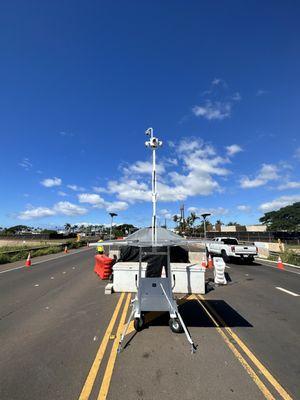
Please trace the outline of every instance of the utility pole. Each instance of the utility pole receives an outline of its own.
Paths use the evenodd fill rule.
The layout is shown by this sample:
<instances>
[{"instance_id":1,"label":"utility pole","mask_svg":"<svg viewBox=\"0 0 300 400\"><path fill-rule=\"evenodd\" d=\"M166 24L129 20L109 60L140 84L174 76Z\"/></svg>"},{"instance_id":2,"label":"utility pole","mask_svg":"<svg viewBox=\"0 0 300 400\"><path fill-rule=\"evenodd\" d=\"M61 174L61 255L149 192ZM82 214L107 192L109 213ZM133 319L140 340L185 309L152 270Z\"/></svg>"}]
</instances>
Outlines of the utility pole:
<instances>
[{"instance_id":1,"label":"utility pole","mask_svg":"<svg viewBox=\"0 0 300 400\"><path fill-rule=\"evenodd\" d=\"M153 127L152 129L151 127L146 130L145 134L149 137L149 141L145 142L146 147L147 147L151 148L152 152L152 206L153 210L152 215L152 244L156 244L157 242L157 224L156 209L157 195L157 191L156 162L156 150L157 148L162 146L162 141L158 140L158 138L154 137L153 134Z\"/></svg>"}]
</instances>

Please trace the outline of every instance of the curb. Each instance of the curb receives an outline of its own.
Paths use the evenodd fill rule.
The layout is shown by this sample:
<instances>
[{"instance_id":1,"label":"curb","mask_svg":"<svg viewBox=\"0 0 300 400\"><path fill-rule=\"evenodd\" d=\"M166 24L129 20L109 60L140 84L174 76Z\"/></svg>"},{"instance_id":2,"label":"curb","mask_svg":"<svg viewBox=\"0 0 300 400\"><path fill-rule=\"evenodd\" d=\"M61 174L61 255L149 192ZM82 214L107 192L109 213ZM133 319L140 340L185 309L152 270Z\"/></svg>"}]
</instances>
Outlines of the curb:
<instances>
[{"instance_id":1,"label":"curb","mask_svg":"<svg viewBox=\"0 0 300 400\"><path fill-rule=\"evenodd\" d=\"M255 260L263 261L266 262L277 265L277 262L276 261L272 261L267 259L261 258L256 257ZM296 269L300 269L300 266L295 265L286 263L283 262L284 265L296 268Z\"/></svg>"}]
</instances>

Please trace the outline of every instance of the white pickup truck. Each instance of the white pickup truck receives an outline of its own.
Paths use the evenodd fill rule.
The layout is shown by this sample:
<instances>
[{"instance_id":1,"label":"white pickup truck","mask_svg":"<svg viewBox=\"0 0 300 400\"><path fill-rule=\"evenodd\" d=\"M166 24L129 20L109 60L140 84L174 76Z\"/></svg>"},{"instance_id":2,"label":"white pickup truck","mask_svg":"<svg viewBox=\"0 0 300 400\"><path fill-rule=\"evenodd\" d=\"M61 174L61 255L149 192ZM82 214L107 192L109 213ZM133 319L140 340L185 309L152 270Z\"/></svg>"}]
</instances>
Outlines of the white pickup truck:
<instances>
[{"instance_id":1,"label":"white pickup truck","mask_svg":"<svg viewBox=\"0 0 300 400\"><path fill-rule=\"evenodd\" d=\"M257 247L254 245L248 245L240 244L236 238L228 237L217 237L206 243L206 250L207 254L222 256L225 262L229 261L231 257L238 257L245 261L252 262L254 261L254 258L257 254Z\"/></svg>"}]
</instances>

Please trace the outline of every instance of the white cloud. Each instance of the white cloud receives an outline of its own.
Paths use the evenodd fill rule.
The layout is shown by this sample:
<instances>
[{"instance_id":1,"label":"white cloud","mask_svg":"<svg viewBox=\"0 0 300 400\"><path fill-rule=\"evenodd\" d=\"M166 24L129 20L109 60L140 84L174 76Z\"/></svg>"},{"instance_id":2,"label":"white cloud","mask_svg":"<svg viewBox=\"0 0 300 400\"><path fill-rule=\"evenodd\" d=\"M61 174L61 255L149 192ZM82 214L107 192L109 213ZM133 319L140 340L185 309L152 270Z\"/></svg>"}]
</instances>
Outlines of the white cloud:
<instances>
[{"instance_id":1,"label":"white cloud","mask_svg":"<svg viewBox=\"0 0 300 400\"><path fill-rule=\"evenodd\" d=\"M64 137L72 137L75 135L73 133L64 131L60 131L59 134Z\"/></svg>"},{"instance_id":2,"label":"white cloud","mask_svg":"<svg viewBox=\"0 0 300 400\"><path fill-rule=\"evenodd\" d=\"M165 163L176 166L178 165L178 160L175 158L167 158L165 161L167 162Z\"/></svg>"},{"instance_id":3,"label":"white cloud","mask_svg":"<svg viewBox=\"0 0 300 400\"><path fill-rule=\"evenodd\" d=\"M260 89L256 92L256 96L261 96L268 93L268 91L261 89Z\"/></svg>"},{"instance_id":4,"label":"white cloud","mask_svg":"<svg viewBox=\"0 0 300 400\"><path fill-rule=\"evenodd\" d=\"M18 218L22 220L26 220L37 219L57 215L59 214L71 216L76 215L81 215L86 213L87 211L86 209L72 203L66 201L62 201L55 204L52 208L46 207L35 207L37 208L32 207L27 210L23 211L18 214Z\"/></svg>"},{"instance_id":5,"label":"white cloud","mask_svg":"<svg viewBox=\"0 0 300 400\"><path fill-rule=\"evenodd\" d=\"M267 212L280 209L281 208L292 204L296 202L300 201L300 194L298 195L286 196L282 196L269 202L264 203L259 206L259 210L264 211L262 212Z\"/></svg>"},{"instance_id":6,"label":"white cloud","mask_svg":"<svg viewBox=\"0 0 300 400\"><path fill-rule=\"evenodd\" d=\"M152 162L144 161L138 161L133 164L129 166L123 168L124 173L129 174L151 174L152 172ZM164 173L165 172L165 168L163 164L159 162L156 166L156 170L158 174Z\"/></svg>"},{"instance_id":7,"label":"white cloud","mask_svg":"<svg viewBox=\"0 0 300 400\"><path fill-rule=\"evenodd\" d=\"M159 210L159 216L160 214L163 218L170 219L168 220L172 219L172 215L170 211L171 210L166 209L163 209Z\"/></svg>"},{"instance_id":8,"label":"white cloud","mask_svg":"<svg viewBox=\"0 0 300 400\"><path fill-rule=\"evenodd\" d=\"M236 144L233 144L229 146L226 146L227 155L230 156L232 156L244 150L240 147L240 146Z\"/></svg>"},{"instance_id":9,"label":"white cloud","mask_svg":"<svg viewBox=\"0 0 300 400\"><path fill-rule=\"evenodd\" d=\"M242 98L240 93L239 92L235 92L232 96L232 98L231 96L232 100L236 101L240 101Z\"/></svg>"},{"instance_id":10,"label":"white cloud","mask_svg":"<svg viewBox=\"0 0 300 400\"><path fill-rule=\"evenodd\" d=\"M60 186L62 184L62 180L59 178L55 177L53 178L47 178L40 182L43 186L48 187Z\"/></svg>"},{"instance_id":11,"label":"white cloud","mask_svg":"<svg viewBox=\"0 0 300 400\"><path fill-rule=\"evenodd\" d=\"M212 82L212 85L218 85L223 81L219 78L214 78Z\"/></svg>"},{"instance_id":12,"label":"white cloud","mask_svg":"<svg viewBox=\"0 0 300 400\"><path fill-rule=\"evenodd\" d=\"M243 188L253 188L265 185L267 183L272 180L276 180L279 179L278 170L277 166L272 164L263 164L259 173L256 178L250 179L250 178L246 176L241 178L240 182L240 186Z\"/></svg>"},{"instance_id":13,"label":"white cloud","mask_svg":"<svg viewBox=\"0 0 300 400\"><path fill-rule=\"evenodd\" d=\"M159 176L157 184L159 194L157 198L161 201L185 201L189 196L202 195L207 195L220 190L220 186L213 176L226 176L231 172L227 169L223 165L229 163L228 159L218 156L214 148L210 145L205 143L199 139L188 138L190 139L184 139L177 143L173 148L179 161L183 164L183 173L175 172L166 173L163 177ZM151 201L151 191L150 186L142 181L135 179L130 179L125 175L118 181L109 181L107 191L116 195L118 199L131 203L138 201Z\"/></svg>"},{"instance_id":14,"label":"white cloud","mask_svg":"<svg viewBox=\"0 0 300 400\"><path fill-rule=\"evenodd\" d=\"M30 162L29 158L23 158L21 162L19 163L19 167L20 166L26 170L27 171L32 168L33 164Z\"/></svg>"},{"instance_id":15,"label":"white cloud","mask_svg":"<svg viewBox=\"0 0 300 400\"><path fill-rule=\"evenodd\" d=\"M49 208L45 207L36 207L38 208L34 208L20 212L18 216L19 219L24 220L36 219L39 218L51 216L55 215L55 211Z\"/></svg>"},{"instance_id":16,"label":"white cloud","mask_svg":"<svg viewBox=\"0 0 300 400\"><path fill-rule=\"evenodd\" d=\"M195 116L204 118L208 120L222 120L231 116L232 108L234 102L239 102L241 99L241 95L239 92L229 93L229 89L227 83L223 80L219 78L215 78L211 83L210 89L205 91L201 94L205 97L204 98L201 104L198 104L193 107L192 110Z\"/></svg>"},{"instance_id":17,"label":"white cloud","mask_svg":"<svg viewBox=\"0 0 300 400\"><path fill-rule=\"evenodd\" d=\"M117 195L120 200L124 200L133 203L137 201L151 201L151 195L150 190L147 184L138 181L133 179L124 179L119 182L117 181L110 181L108 184L108 191Z\"/></svg>"},{"instance_id":18,"label":"white cloud","mask_svg":"<svg viewBox=\"0 0 300 400\"><path fill-rule=\"evenodd\" d=\"M295 152L294 154L294 158L296 158L300 160L300 147L298 147Z\"/></svg>"},{"instance_id":19,"label":"white cloud","mask_svg":"<svg viewBox=\"0 0 300 400\"><path fill-rule=\"evenodd\" d=\"M247 205L241 205L237 206L237 208L238 210L243 212L247 212L247 213L251 211L251 206Z\"/></svg>"},{"instance_id":20,"label":"white cloud","mask_svg":"<svg viewBox=\"0 0 300 400\"><path fill-rule=\"evenodd\" d=\"M67 193L66 193L62 191L58 191L58 195L63 197L67 196Z\"/></svg>"},{"instance_id":21,"label":"white cloud","mask_svg":"<svg viewBox=\"0 0 300 400\"><path fill-rule=\"evenodd\" d=\"M92 205L96 208L102 208L107 209L105 210L109 212L118 211L122 211L127 209L128 208L128 204L124 201L117 201L109 202L111 201L106 201L101 197L97 194L93 194L86 193L82 194L79 194L78 197L80 203L87 203Z\"/></svg>"},{"instance_id":22,"label":"white cloud","mask_svg":"<svg viewBox=\"0 0 300 400\"><path fill-rule=\"evenodd\" d=\"M127 209L129 204L123 201L116 201L114 202L106 202L106 211L109 212L123 211Z\"/></svg>"},{"instance_id":23,"label":"white cloud","mask_svg":"<svg viewBox=\"0 0 300 400\"><path fill-rule=\"evenodd\" d=\"M230 102L224 101L226 102L216 101L206 100L204 105L198 105L194 106L192 110L195 115L195 116L202 117L208 120L222 120L231 116L231 110L232 106Z\"/></svg>"},{"instance_id":24,"label":"white cloud","mask_svg":"<svg viewBox=\"0 0 300 400\"><path fill-rule=\"evenodd\" d=\"M78 186L74 184L71 185L70 183L69 185L67 185L68 188L74 191L84 191L85 189L84 187Z\"/></svg>"},{"instance_id":25,"label":"white cloud","mask_svg":"<svg viewBox=\"0 0 300 400\"><path fill-rule=\"evenodd\" d=\"M84 214L88 211L86 209L75 204L71 203L67 201L60 201L54 205L53 210L58 214L69 215L67 216L80 215Z\"/></svg>"},{"instance_id":26,"label":"white cloud","mask_svg":"<svg viewBox=\"0 0 300 400\"><path fill-rule=\"evenodd\" d=\"M92 187L92 188L94 192L99 193L103 193L107 192L107 189L103 187L95 186Z\"/></svg>"},{"instance_id":27,"label":"white cloud","mask_svg":"<svg viewBox=\"0 0 300 400\"><path fill-rule=\"evenodd\" d=\"M101 198L98 194L94 194L84 193L83 194L79 194L78 197L80 203L86 203L94 205L104 204L105 202L103 198Z\"/></svg>"},{"instance_id":28,"label":"white cloud","mask_svg":"<svg viewBox=\"0 0 300 400\"><path fill-rule=\"evenodd\" d=\"M300 182L290 181L287 182L278 186L278 188L279 190L298 189L300 188Z\"/></svg>"}]
</instances>

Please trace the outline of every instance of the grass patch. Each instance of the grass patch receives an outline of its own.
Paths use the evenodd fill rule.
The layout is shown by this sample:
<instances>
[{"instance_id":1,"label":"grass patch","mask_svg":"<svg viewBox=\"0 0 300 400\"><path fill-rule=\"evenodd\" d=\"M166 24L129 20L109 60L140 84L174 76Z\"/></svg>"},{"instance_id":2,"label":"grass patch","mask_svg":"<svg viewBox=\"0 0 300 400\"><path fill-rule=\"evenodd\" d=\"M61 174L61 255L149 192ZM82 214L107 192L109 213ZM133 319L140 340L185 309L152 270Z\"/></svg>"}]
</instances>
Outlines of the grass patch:
<instances>
[{"instance_id":1,"label":"grass patch","mask_svg":"<svg viewBox=\"0 0 300 400\"><path fill-rule=\"evenodd\" d=\"M3 264L23 260L27 258L29 250L32 258L40 256L58 253L63 251L66 245L69 249L76 249L82 247L86 245L86 241L74 242L76 241L69 241L62 245L54 245L43 248L35 249L27 245L21 246L7 246L1 247L0 254L0 264ZM4 253L7 251L17 251L13 253Z\"/></svg>"},{"instance_id":2,"label":"grass patch","mask_svg":"<svg viewBox=\"0 0 300 400\"><path fill-rule=\"evenodd\" d=\"M282 253L277 254L282 258L283 263L293 264L294 265L300 266L300 257L298 254L291 250L287 250ZM276 261L278 260L278 256L272 256L274 255L268 257L269 260Z\"/></svg>"}]
</instances>

